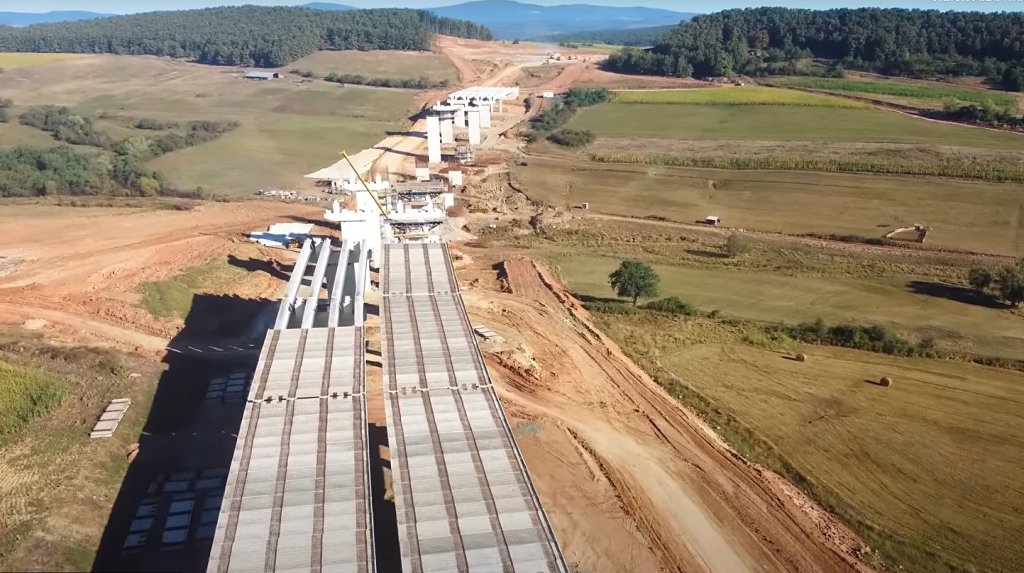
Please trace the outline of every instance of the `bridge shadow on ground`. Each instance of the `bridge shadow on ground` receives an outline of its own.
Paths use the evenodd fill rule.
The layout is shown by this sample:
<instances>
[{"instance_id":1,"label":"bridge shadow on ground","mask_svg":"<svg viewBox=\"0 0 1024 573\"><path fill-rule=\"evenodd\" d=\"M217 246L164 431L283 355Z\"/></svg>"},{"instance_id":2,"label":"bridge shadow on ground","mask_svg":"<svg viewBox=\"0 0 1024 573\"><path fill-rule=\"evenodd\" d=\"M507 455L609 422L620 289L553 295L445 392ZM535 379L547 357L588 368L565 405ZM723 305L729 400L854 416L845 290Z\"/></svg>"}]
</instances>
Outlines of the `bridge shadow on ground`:
<instances>
[{"instance_id":1,"label":"bridge shadow on ground","mask_svg":"<svg viewBox=\"0 0 1024 573\"><path fill-rule=\"evenodd\" d=\"M944 282L914 280L907 283L907 288L911 292L973 305L996 309L1004 309L1010 307L991 294L973 289L968 287Z\"/></svg>"},{"instance_id":2,"label":"bridge shadow on ground","mask_svg":"<svg viewBox=\"0 0 1024 573\"><path fill-rule=\"evenodd\" d=\"M276 301L244 299L233 296L196 295L182 332L173 340L164 360L165 365L139 443L138 454L130 465L107 522L92 569L98 571L205 571L220 505L251 378L267 328L271 328L277 305Z\"/></svg>"}]
</instances>

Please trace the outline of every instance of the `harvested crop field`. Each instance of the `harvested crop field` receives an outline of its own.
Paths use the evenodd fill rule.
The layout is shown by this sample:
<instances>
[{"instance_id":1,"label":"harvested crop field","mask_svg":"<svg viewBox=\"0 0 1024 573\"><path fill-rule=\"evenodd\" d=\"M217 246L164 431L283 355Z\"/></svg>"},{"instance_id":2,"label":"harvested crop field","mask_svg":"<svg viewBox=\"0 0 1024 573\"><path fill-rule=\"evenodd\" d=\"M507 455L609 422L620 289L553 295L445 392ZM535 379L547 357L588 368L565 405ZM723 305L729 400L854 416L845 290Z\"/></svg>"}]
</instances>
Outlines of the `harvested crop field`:
<instances>
[{"instance_id":1,"label":"harvested crop field","mask_svg":"<svg viewBox=\"0 0 1024 573\"><path fill-rule=\"evenodd\" d=\"M775 459L769 466L791 465L790 475L855 527L873 549L909 570L931 572L966 570L1016 571L1023 558L1018 534L1024 527L1024 497L1018 492L1024 473L1024 424L1018 414L1024 405L1024 373L925 359L901 359L857 351L808 347L806 363L786 359L781 353L745 346L737 339L707 345L691 339L693 332L720 328L698 321L615 316L599 323L629 354L687 402L726 427L725 435L756 435L761 445L749 445L746 452L755 459ZM881 387L876 382L883 376L896 380L892 387Z\"/></svg>"},{"instance_id":2,"label":"harvested crop field","mask_svg":"<svg viewBox=\"0 0 1024 573\"><path fill-rule=\"evenodd\" d=\"M311 71L323 76L333 73L361 75L368 78L407 79L417 79L423 77L436 82L447 80L454 83L458 80L458 71L449 59L441 55L424 52L343 50L345 51L320 51L289 64L288 69Z\"/></svg>"},{"instance_id":3,"label":"harvested crop field","mask_svg":"<svg viewBox=\"0 0 1024 573\"><path fill-rule=\"evenodd\" d=\"M992 102L1001 106L1015 106L1017 102L1012 95L992 90L976 89L951 85L944 86L931 83L885 80L871 80L836 78L796 77L771 78L772 83L782 86L796 87L833 92L889 96L936 102L955 100L977 103Z\"/></svg>"},{"instance_id":4,"label":"harvested crop field","mask_svg":"<svg viewBox=\"0 0 1024 573\"><path fill-rule=\"evenodd\" d=\"M743 171L587 163L568 160L534 157L527 166L514 169L530 198L565 208L589 201L591 209L604 213L641 217L655 215L684 223L718 214L729 227L793 233L826 233L881 237L887 229L921 222L936 227L928 239L931 245L1011 255L1024 254L1024 195L1018 185L967 181L872 175L779 171Z\"/></svg>"}]
</instances>

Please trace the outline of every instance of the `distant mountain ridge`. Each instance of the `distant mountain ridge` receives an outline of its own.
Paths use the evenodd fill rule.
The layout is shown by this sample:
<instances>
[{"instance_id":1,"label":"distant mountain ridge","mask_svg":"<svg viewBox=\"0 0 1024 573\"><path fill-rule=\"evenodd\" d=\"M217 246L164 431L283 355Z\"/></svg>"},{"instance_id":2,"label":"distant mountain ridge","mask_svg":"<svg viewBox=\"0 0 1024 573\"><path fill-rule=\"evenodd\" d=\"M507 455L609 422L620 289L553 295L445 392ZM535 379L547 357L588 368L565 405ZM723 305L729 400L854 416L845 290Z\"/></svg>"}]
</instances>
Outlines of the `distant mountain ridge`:
<instances>
[{"instance_id":1,"label":"distant mountain ridge","mask_svg":"<svg viewBox=\"0 0 1024 573\"><path fill-rule=\"evenodd\" d=\"M14 12L0 12L0 25L7 25L20 27L43 23L88 20L113 16L113 14L108 14L85 11L53 11L42 13Z\"/></svg>"},{"instance_id":2,"label":"distant mountain ridge","mask_svg":"<svg viewBox=\"0 0 1024 573\"><path fill-rule=\"evenodd\" d=\"M525 39L573 34L583 32L623 30L672 25L691 18L696 14L661 9L641 7L614 7L580 4L545 6L508 0L477 0L453 5L425 9L439 16L469 21L489 27L497 39ZM0 25L4 24L22 27L36 24L75 21L102 18L113 15L84 11L57 11L44 13L0 12ZM350 11L360 9L354 6L325 2L310 2L299 7L328 11ZM401 0L392 0L398 5ZM235 0L242 4L246 0Z\"/></svg>"},{"instance_id":3,"label":"distant mountain ridge","mask_svg":"<svg viewBox=\"0 0 1024 573\"><path fill-rule=\"evenodd\" d=\"M447 17L468 20L488 27L497 39L523 39L560 34L599 30L616 30L668 25L675 25L684 20L689 20L694 14L661 9L641 7L615 7L580 4L545 6L523 3L511 0L479 0L455 5L429 9L436 14Z\"/></svg>"}]
</instances>

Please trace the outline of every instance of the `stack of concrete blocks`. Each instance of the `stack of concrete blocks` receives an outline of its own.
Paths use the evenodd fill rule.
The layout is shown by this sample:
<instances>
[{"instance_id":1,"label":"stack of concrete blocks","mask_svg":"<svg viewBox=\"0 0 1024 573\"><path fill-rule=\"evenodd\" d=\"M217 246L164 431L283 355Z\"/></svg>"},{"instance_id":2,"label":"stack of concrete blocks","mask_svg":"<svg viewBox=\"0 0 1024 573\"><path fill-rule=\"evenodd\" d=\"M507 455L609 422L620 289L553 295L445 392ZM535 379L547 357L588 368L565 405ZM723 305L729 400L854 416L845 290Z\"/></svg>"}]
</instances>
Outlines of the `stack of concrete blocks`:
<instances>
[{"instance_id":1,"label":"stack of concrete blocks","mask_svg":"<svg viewBox=\"0 0 1024 573\"><path fill-rule=\"evenodd\" d=\"M100 418L95 425L90 435L91 439L112 437L130 405L131 400L126 398L112 400L106 408Z\"/></svg>"}]
</instances>

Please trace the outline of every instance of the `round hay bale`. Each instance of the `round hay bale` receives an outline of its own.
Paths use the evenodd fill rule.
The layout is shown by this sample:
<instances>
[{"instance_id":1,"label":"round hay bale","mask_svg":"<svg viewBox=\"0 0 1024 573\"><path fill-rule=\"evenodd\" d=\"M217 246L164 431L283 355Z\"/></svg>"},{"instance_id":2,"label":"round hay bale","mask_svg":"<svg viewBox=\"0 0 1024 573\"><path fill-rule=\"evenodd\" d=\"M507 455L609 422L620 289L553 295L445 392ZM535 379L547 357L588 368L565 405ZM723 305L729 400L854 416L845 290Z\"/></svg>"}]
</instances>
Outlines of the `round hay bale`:
<instances>
[{"instance_id":1,"label":"round hay bale","mask_svg":"<svg viewBox=\"0 0 1024 573\"><path fill-rule=\"evenodd\" d=\"M891 378L889 377L882 377L879 381L879 385L885 387L889 387L891 386L893 382Z\"/></svg>"},{"instance_id":2,"label":"round hay bale","mask_svg":"<svg viewBox=\"0 0 1024 573\"><path fill-rule=\"evenodd\" d=\"M797 353L794 357L796 361L801 362L805 362L807 358L806 354L801 353Z\"/></svg>"}]
</instances>

